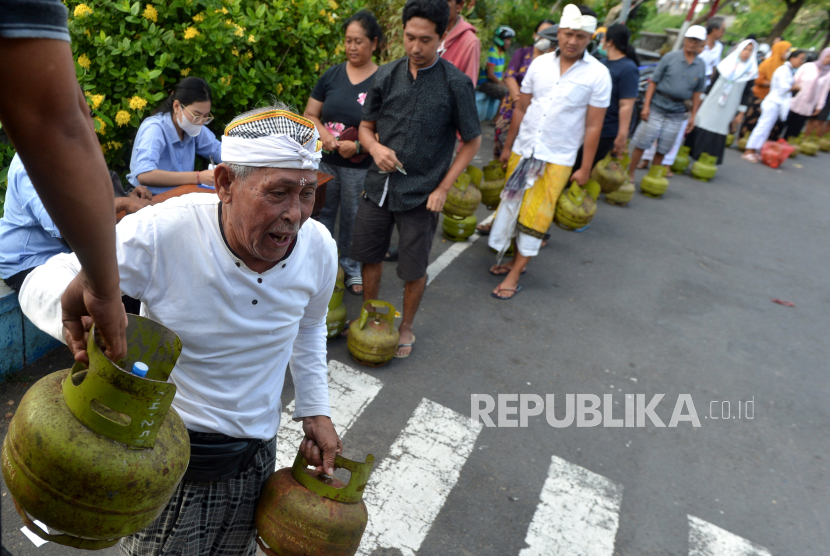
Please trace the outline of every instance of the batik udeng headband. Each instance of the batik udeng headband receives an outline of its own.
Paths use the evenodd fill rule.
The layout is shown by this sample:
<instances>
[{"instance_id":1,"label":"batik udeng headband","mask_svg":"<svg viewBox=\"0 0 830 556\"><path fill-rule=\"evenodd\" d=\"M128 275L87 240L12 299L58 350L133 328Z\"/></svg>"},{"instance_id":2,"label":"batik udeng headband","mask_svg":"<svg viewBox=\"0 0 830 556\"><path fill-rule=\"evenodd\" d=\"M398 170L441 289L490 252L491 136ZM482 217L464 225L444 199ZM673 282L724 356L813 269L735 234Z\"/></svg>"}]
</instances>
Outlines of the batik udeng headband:
<instances>
[{"instance_id":1,"label":"batik udeng headband","mask_svg":"<svg viewBox=\"0 0 830 556\"><path fill-rule=\"evenodd\" d=\"M311 121L293 113L280 110L275 110L256 114L232 123L226 128L222 141L222 162L245 166L316 170L322 157L322 143L319 139L319 133ZM289 134L298 124L306 129L305 136L310 131L310 138L302 144ZM239 135L255 135L251 137L228 134L236 128L237 133L241 132L240 125L249 128ZM268 131L273 132L261 137L255 134ZM283 134L272 130L286 130Z\"/></svg>"}]
</instances>

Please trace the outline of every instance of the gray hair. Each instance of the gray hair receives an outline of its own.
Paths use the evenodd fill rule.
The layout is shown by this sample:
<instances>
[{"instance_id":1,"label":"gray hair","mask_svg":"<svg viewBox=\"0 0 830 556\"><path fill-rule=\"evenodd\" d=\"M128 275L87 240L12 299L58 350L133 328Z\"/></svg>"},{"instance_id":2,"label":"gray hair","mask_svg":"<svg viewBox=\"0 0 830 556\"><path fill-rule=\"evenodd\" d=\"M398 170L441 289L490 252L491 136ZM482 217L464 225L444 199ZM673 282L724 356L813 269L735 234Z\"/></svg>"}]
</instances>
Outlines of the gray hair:
<instances>
[{"instance_id":1,"label":"gray hair","mask_svg":"<svg viewBox=\"0 0 830 556\"><path fill-rule=\"evenodd\" d=\"M272 97L271 104L250 110L238 115L231 121L229 125L246 118L262 113L274 110L279 110L293 112L297 113L293 107ZM252 174L256 171L262 169L257 167L226 163L225 165L230 169L234 181L243 182Z\"/></svg>"}]
</instances>

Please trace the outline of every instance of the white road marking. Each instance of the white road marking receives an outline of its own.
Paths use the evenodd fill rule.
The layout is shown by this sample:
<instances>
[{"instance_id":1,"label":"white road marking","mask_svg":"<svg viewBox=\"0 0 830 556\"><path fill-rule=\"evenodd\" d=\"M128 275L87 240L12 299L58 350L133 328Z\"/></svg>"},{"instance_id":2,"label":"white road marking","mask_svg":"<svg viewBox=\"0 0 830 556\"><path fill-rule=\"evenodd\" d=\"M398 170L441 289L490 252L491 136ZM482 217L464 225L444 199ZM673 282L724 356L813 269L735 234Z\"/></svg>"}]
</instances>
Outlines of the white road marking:
<instances>
[{"instance_id":1,"label":"white road marking","mask_svg":"<svg viewBox=\"0 0 830 556\"><path fill-rule=\"evenodd\" d=\"M461 470L472 450L482 425L437 403L423 399L390 449L390 453L374 471L364 494L370 520L357 553L362 556L369 556L376 548L398 548L404 556L415 556L457 480Z\"/></svg>"},{"instance_id":2,"label":"white road marking","mask_svg":"<svg viewBox=\"0 0 830 556\"><path fill-rule=\"evenodd\" d=\"M519 551L521 556L613 556L614 544L619 521L619 512L622 499L623 487L602 476L554 456L541 495L541 499L528 530L525 541L530 546Z\"/></svg>"},{"instance_id":3,"label":"white road marking","mask_svg":"<svg viewBox=\"0 0 830 556\"><path fill-rule=\"evenodd\" d=\"M28 527L25 526L20 529L26 537L37 547L39 547L49 542L41 538L31 531ZM34 519L34 523L42 529L43 531L48 533L49 531L48 527L40 521Z\"/></svg>"},{"instance_id":4,"label":"white road marking","mask_svg":"<svg viewBox=\"0 0 830 556\"><path fill-rule=\"evenodd\" d=\"M375 397L383 386L381 381L365 373L360 372L342 363L333 360L328 362L330 403L332 421L341 438L345 435L366 407ZM277 457L276 470L292 465L304 435L301 422L294 422L291 417L296 403L292 400L282 413L277 445Z\"/></svg>"},{"instance_id":5,"label":"white road marking","mask_svg":"<svg viewBox=\"0 0 830 556\"><path fill-rule=\"evenodd\" d=\"M771 556L770 552L763 547L754 544L736 535L692 515L688 515L689 533L688 543L689 547L689 556Z\"/></svg>"},{"instance_id":6,"label":"white road marking","mask_svg":"<svg viewBox=\"0 0 830 556\"><path fill-rule=\"evenodd\" d=\"M438 275L441 272L451 264L453 260L461 254L481 237L478 232L474 232L466 242L456 242L443 253L432 263L428 266L427 273L427 285L429 285ZM495 212L482 221L479 225L483 225L492 222Z\"/></svg>"}]
</instances>

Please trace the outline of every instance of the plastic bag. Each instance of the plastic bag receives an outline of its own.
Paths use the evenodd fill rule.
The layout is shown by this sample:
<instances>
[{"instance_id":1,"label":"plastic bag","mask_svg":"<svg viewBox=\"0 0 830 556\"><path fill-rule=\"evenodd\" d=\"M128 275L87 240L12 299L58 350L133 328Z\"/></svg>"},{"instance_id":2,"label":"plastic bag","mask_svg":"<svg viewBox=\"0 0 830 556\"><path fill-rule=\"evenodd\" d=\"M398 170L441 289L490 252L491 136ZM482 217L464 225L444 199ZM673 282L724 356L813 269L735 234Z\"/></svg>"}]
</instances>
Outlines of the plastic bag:
<instances>
[{"instance_id":1,"label":"plastic bag","mask_svg":"<svg viewBox=\"0 0 830 556\"><path fill-rule=\"evenodd\" d=\"M766 141L761 149L761 158L764 163L772 168L778 168L790 155L795 149L792 145L789 145L784 139L780 139L776 142Z\"/></svg>"}]
</instances>

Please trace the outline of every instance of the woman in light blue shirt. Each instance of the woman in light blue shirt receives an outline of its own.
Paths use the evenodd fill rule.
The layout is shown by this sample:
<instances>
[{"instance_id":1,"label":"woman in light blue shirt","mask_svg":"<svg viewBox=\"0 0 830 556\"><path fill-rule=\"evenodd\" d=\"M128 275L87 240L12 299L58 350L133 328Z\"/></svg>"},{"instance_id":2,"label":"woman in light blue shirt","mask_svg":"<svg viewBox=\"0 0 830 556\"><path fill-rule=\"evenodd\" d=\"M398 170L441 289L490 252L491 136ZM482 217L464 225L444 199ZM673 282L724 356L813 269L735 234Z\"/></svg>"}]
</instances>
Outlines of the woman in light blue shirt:
<instances>
[{"instance_id":1,"label":"woman in light blue shirt","mask_svg":"<svg viewBox=\"0 0 830 556\"><path fill-rule=\"evenodd\" d=\"M140 126L132 151L128 180L133 186L144 185L155 195L178 186L192 184L214 186L213 170L194 171L195 154L199 154L217 164L221 161L221 144L205 125L212 121L210 88L206 80L196 77L187 77L178 83L173 93L155 110L153 115L145 119Z\"/></svg>"}]
</instances>

